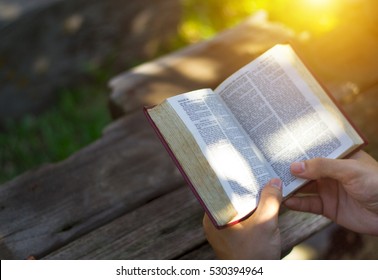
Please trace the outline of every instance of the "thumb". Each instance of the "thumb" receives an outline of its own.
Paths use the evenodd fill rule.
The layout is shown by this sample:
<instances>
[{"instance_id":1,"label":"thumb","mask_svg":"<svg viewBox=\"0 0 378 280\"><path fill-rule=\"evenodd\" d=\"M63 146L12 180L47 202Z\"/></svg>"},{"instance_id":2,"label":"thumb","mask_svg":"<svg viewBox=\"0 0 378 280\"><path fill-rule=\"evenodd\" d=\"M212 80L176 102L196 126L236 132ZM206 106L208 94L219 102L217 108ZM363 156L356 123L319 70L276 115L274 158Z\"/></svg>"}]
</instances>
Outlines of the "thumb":
<instances>
[{"instance_id":1,"label":"thumb","mask_svg":"<svg viewBox=\"0 0 378 280\"><path fill-rule=\"evenodd\" d=\"M256 213L261 219L265 221L271 221L274 217L274 221L277 222L280 206L282 199L282 182L279 178L274 178L268 182L266 186L262 190L260 199L259 204L257 208Z\"/></svg>"},{"instance_id":2,"label":"thumb","mask_svg":"<svg viewBox=\"0 0 378 280\"><path fill-rule=\"evenodd\" d=\"M341 159L314 158L316 159L312 159L300 162L296 162L292 163L290 168L292 174L298 177L308 179L332 178L339 181L343 181L350 175L354 173L354 168L350 161L351 160Z\"/></svg>"}]
</instances>

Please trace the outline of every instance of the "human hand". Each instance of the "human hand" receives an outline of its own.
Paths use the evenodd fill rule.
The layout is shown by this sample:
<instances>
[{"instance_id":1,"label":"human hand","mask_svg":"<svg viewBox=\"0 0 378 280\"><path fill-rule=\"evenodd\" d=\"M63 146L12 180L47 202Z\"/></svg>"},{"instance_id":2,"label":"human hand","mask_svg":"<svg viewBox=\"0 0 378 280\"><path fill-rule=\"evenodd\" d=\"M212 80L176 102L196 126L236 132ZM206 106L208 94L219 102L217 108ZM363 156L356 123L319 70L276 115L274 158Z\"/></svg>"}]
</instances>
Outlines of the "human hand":
<instances>
[{"instance_id":1,"label":"human hand","mask_svg":"<svg viewBox=\"0 0 378 280\"><path fill-rule=\"evenodd\" d=\"M216 229L207 215L204 216L203 223L206 236L209 241L219 259L279 259L281 254L281 243L280 232L278 226L278 215L280 206L282 199L282 182L278 179L272 179L262 190L260 201L256 210L249 218L239 223L224 229Z\"/></svg>"},{"instance_id":2,"label":"human hand","mask_svg":"<svg viewBox=\"0 0 378 280\"><path fill-rule=\"evenodd\" d=\"M315 180L299 191L307 196L296 195L285 201L285 205L294 210L314 213L323 215L329 218L338 224L356 232L370 234L378 235L378 163L373 158L363 151L359 151L353 155L350 159L334 159L318 158L291 164L291 173L298 177Z\"/></svg>"}]
</instances>

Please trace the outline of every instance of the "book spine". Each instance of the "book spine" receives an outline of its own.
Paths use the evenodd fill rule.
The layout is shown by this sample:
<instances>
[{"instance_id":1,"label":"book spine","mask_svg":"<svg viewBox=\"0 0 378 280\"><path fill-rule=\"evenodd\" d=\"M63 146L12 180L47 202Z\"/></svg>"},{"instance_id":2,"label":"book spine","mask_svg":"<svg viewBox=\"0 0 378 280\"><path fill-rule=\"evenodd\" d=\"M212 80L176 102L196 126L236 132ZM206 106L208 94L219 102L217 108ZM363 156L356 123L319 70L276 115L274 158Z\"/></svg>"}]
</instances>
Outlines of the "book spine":
<instances>
[{"instance_id":1,"label":"book spine","mask_svg":"<svg viewBox=\"0 0 378 280\"><path fill-rule=\"evenodd\" d=\"M145 107L147 106L143 107L143 111L148 121L154 130L159 139L168 153L174 163L178 169L191 190L197 199L208 216L216 228L220 229L226 227L224 226L218 225L215 219L198 193L195 188L182 166L174 154L169 145L163 136L151 117L148 112L148 109L150 109L154 107L154 106Z\"/></svg>"}]
</instances>

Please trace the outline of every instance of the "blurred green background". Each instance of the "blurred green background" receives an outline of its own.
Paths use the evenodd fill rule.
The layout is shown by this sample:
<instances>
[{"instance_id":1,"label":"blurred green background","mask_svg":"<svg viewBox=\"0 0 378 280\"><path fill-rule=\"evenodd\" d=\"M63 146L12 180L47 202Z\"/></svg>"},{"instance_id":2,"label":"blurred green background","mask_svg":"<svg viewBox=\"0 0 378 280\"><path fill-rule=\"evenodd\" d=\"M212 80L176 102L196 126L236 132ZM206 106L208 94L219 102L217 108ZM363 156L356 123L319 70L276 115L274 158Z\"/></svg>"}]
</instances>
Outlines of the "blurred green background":
<instances>
[{"instance_id":1,"label":"blurred green background","mask_svg":"<svg viewBox=\"0 0 378 280\"><path fill-rule=\"evenodd\" d=\"M112 67L112 60L108 64L99 68L87 66L86 77L74 88L62 88L57 102L46 111L36 116L25 116L19 120L9 120L0 132L0 184L28 170L45 163L61 161L79 149L87 145L100 137L102 129L111 121L107 106L107 96L109 92L106 84L112 76L116 75ZM210 38L220 31L235 25L258 10L264 9L269 15L269 20L281 22L297 32L313 36L321 36L346 21L368 18L361 7L361 1L347 0L343 1L339 0L274 0L270 1L260 0L241 0L237 1L229 0L210 0L206 1L196 0L182 0L183 10L182 20L174 38L156 53L155 57L199 41ZM355 14L356 8L360 8L361 13ZM138 60L135 65L144 62Z\"/></svg>"}]
</instances>

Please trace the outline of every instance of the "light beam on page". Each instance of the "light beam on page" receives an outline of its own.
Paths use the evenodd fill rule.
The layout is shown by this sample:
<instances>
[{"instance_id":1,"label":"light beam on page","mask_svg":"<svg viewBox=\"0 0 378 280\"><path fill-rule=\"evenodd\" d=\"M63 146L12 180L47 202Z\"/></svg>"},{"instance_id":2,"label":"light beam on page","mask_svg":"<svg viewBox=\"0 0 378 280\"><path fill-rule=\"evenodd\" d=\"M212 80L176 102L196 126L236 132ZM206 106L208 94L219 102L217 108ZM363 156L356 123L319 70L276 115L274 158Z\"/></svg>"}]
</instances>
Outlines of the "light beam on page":
<instances>
[{"instance_id":1,"label":"light beam on page","mask_svg":"<svg viewBox=\"0 0 378 280\"><path fill-rule=\"evenodd\" d=\"M229 183L232 190L226 191L228 196L239 213L247 213L250 211L251 207L255 200L254 199L257 195L259 190L255 187L259 185L257 176L256 176L248 163L240 153L231 144L226 147L223 144L208 151L208 155L209 161L216 172L221 175L221 179Z\"/></svg>"}]
</instances>

